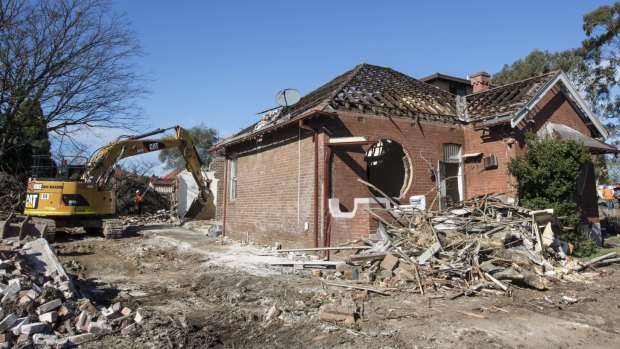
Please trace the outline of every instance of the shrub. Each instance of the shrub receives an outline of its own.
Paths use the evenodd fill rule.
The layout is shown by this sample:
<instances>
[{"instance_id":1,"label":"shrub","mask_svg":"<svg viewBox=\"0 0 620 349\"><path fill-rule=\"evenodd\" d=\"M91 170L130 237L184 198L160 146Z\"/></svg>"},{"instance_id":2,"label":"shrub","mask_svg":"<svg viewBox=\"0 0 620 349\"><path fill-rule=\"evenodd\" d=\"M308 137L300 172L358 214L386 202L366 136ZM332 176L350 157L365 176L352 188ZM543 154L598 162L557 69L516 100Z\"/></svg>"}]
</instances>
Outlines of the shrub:
<instances>
[{"instance_id":1,"label":"shrub","mask_svg":"<svg viewBox=\"0 0 620 349\"><path fill-rule=\"evenodd\" d=\"M524 207L537 210L542 209L553 208L556 214L563 218L563 223L570 227L578 227L581 219L581 213L574 199L577 181L584 165L591 161L591 155L587 147L578 142L570 140L540 140L532 133L527 133L526 138L526 148L524 156L514 158L507 164L509 173L518 179L517 187L520 203ZM574 229L574 230L560 234L559 238L574 244L574 255L590 255L594 249L594 244L584 232Z\"/></svg>"}]
</instances>

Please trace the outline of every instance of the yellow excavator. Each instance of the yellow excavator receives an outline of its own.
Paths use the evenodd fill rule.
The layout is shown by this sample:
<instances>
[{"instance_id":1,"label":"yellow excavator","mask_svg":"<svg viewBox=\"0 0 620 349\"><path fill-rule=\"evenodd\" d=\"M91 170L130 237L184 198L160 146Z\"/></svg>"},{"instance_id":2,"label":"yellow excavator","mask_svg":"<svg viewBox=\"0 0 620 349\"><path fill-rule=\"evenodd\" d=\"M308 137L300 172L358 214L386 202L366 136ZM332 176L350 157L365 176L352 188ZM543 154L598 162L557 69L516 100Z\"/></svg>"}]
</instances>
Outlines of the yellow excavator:
<instances>
[{"instance_id":1,"label":"yellow excavator","mask_svg":"<svg viewBox=\"0 0 620 349\"><path fill-rule=\"evenodd\" d=\"M185 167L194 177L200 192L182 218L195 218L209 205L213 205L213 196L201 168L202 164L190 135L185 129L177 126L166 129L159 129L139 135L121 137L99 149L88 159L76 157L54 161L47 157L36 157L28 183L23 215L12 213L5 222L0 222L0 238L17 238L22 239L28 236L43 237L53 242L55 229L81 227L90 233L101 233L107 238L121 238L123 233L123 222L115 217L117 206L116 193L107 187L114 176L118 162L122 159L168 148L178 148L185 162ZM175 136L158 139L148 139L147 137L163 133L171 129L175 129Z\"/></svg>"}]
</instances>

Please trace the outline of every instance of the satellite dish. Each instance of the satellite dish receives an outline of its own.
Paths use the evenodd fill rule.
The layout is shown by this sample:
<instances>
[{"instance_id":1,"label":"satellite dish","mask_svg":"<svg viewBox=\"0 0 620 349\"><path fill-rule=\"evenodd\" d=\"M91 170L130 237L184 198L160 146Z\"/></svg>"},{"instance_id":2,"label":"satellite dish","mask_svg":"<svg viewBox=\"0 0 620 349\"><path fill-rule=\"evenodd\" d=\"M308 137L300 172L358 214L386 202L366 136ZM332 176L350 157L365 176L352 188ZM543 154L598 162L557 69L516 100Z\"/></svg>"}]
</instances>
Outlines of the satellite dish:
<instances>
[{"instance_id":1,"label":"satellite dish","mask_svg":"<svg viewBox=\"0 0 620 349\"><path fill-rule=\"evenodd\" d=\"M291 88L288 88L278 92L275 97L277 104L283 107L291 106L300 101L301 95L299 91Z\"/></svg>"}]
</instances>

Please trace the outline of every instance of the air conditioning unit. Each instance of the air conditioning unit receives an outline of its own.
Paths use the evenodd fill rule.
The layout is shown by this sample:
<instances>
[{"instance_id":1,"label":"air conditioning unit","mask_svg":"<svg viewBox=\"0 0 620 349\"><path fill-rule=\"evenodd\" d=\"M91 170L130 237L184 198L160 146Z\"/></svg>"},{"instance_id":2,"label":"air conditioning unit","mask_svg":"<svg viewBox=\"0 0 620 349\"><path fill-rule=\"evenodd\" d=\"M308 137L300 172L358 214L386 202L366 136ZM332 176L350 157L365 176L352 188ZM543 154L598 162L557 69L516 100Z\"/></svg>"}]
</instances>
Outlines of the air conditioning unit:
<instances>
[{"instance_id":1,"label":"air conditioning unit","mask_svg":"<svg viewBox=\"0 0 620 349\"><path fill-rule=\"evenodd\" d=\"M490 156L483 157L482 161L485 169L490 169L497 168L498 166L498 160L496 156L494 155L488 155Z\"/></svg>"}]
</instances>

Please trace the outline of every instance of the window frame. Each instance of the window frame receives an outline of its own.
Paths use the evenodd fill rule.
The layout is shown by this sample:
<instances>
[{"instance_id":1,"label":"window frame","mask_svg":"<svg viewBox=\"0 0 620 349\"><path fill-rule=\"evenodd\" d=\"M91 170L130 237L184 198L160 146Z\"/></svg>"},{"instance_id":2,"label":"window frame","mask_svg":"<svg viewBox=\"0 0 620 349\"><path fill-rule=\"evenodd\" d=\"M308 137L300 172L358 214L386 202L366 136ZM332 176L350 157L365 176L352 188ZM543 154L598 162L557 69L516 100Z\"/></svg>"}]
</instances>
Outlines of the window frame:
<instances>
[{"instance_id":1,"label":"window frame","mask_svg":"<svg viewBox=\"0 0 620 349\"><path fill-rule=\"evenodd\" d=\"M228 160L229 164L229 180L228 187L229 185L228 196L230 201L236 201L238 194L238 158L236 154L232 154Z\"/></svg>"}]
</instances>

